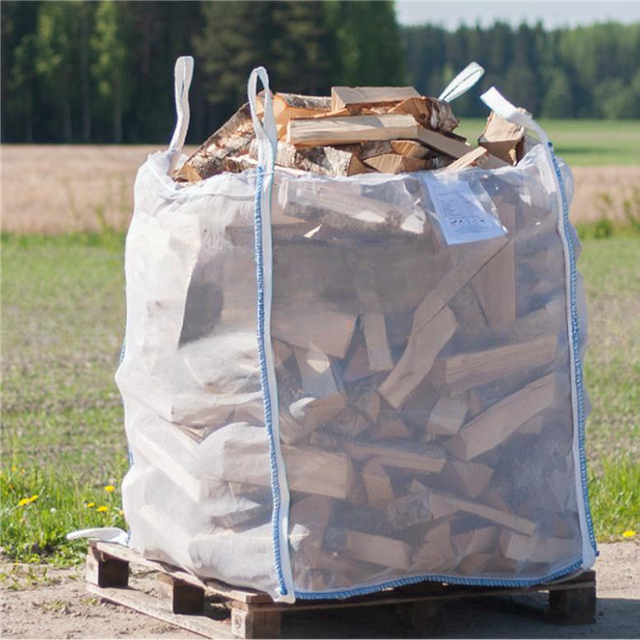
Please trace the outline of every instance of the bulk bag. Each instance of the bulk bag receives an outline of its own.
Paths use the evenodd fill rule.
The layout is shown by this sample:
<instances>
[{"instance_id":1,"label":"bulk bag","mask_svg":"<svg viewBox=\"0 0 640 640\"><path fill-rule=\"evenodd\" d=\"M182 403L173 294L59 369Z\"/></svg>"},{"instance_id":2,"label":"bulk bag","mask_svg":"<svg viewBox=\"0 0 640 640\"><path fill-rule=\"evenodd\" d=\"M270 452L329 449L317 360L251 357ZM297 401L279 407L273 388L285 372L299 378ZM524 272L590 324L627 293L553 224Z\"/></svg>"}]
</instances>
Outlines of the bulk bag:
<instances>
[{"instance_id":1,"label":"bulk bag","mask_svg":"<svg viewBox=\"0 0 640 640\"><path fill-rule=\"evenodd\" d=\"M127 341L116 379L123 397L132 464L122 485L131 546L147 557L171 563L197 575L268 592L276 600L291 602L298 598L342 598L403 584L431 580L474 585L525 586L557 578L594 564L595 548L586 492L583 433L588 401L582 382L581 354L586 342L584 295L576 264L580 244L568 219L572 176L536 123L491 90L482 98L497 114L536 133L541 139L515 167L329 178L274 167L276 139L267 73L261 68L252 72L248 91L261 158L255 169L221 174L185 187L172 181L186 132L192 59L180 59L175 70L178 126L168 151L152 154L139 170L135 185L135 210L126 241ZM266 87L262 122L255 111L257 79Z\"/></svg>"}]
</instances>

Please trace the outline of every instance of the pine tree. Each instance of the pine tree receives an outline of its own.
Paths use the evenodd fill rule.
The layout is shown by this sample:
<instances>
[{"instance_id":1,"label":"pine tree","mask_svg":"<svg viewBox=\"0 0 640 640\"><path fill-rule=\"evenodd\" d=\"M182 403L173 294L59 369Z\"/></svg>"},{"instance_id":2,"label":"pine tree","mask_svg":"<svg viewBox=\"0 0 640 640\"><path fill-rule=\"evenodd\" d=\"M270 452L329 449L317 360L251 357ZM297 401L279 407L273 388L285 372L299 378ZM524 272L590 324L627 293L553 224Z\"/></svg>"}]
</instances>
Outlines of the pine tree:
<instances>
[{"instance_id":1,"label":"pine tree","mask_svg":"<svg viewBox=\"0 0 640 640\"><path fill-rule=\"evenodd\" d=\"M103 0L96 9L95 29L91 42L96 57L92 70L97 82L99 94L112 110L113 133L113 141L118 144L123 143L123 119L134 80L130 50L131 41L128 37L129 7L127 2L114 2L110 0Z\"/></svg>"}]
</instances>

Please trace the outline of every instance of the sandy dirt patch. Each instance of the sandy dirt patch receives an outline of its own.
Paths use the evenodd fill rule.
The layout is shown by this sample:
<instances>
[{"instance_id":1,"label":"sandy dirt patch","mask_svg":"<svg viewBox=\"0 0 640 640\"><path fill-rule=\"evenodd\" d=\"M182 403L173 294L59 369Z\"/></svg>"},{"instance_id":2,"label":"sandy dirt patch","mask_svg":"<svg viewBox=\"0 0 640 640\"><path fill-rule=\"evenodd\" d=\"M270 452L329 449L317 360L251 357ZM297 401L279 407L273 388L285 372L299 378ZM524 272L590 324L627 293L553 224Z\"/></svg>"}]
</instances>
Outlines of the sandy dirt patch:
<instances>
[{"instance_id":1,"label":"sandy dirt patch","mask_svg":"<svg viewBox=\"0 0 640 640\"><path fill-rule=\"evenodd\" d=\"M5 563L2 568L4 575L1 591L1 637L7 638L194 638L198 636L116 605L104 602L85 591L82 573L78 570L48 570L44 577L41 568L33 569L30 579L24 565L18 567ZM598 575L598 611L596 624L585 626L558 626L549 624L533 616L523 616L497 607L494 602L466 601L462 604L451 604L445 610L445 637L458 638L637 638L640 627L640 543L626 542L601 545L596 568ZM284 636L291 638L377 638L409 637L409 630L401 624L392 609L380 608L375 610L354 609L341 615L328 616L304 613L285 617L283 627ZM546 596L540 595L517 598L517 603L543 606ZM135 577L152 590L155 579L149 574L139 574Z\"/></svg>"}]
</instances>

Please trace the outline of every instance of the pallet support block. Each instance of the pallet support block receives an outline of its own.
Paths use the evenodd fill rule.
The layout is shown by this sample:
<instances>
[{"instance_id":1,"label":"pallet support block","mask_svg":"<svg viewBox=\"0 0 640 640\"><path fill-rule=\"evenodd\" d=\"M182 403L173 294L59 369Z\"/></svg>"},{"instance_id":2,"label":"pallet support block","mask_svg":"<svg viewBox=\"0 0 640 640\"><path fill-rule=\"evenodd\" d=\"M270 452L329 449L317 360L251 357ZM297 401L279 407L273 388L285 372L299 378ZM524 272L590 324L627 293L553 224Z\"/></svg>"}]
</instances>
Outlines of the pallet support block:
<instances>
[{"instance_id":1,"label":"pallet support block","mask_svg":"<svg viewBox=\"0 0 640 640\"><path fill-rule=\"evenodd\" d=\"M596 595L595 572L589 570L582 578L591 577L593 581L581 587L563 590L549 590L549 615L550 621L560 624L574 625L591 624L595 623L596 607Z\"/></svg>"},{"instance_id":2,"label":"pallet support block","mask_svg":"<svg viewBox=\"0 0 640 640\"><path fill-rule=\"evenodd\" d=\"M158 580L169 587L171 603L171 611L176 614L200 614L204 612L205 598L205 589L165 574L158 574Z\"/></svg>"},{"instance_id":3,"label":"pallet support block","mask_svg":"<svg viewBox=\"0 0 640 640\"><path fill-rule=\"evenodd\" d=\"M280 612L274 611L264 612L247 610L233 606L231 614L231 625L234 636L245 639L262 638L279 638L281 633L281 616Z\"/></svg>"},{"instance_id":4,"label":"pallet support block","mask_svg":"<svg viewBox=\"0 0 640 640\"><path fill-rule=\"evenodd\" d=\"M99 587L112 588L127 587L129 574L129 563L125 561L107 556L90 544L88 551L86 562L86 581Z\"/></svg>"}]
</instances>

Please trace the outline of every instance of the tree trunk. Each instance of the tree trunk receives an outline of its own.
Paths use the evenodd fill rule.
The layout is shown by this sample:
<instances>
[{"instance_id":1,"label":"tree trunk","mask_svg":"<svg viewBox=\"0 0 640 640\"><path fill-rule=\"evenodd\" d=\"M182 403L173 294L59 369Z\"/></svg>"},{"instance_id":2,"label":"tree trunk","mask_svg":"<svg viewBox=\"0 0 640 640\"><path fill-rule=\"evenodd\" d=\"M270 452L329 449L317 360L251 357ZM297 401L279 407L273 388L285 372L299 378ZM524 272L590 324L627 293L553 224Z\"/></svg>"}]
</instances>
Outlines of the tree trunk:
<instances>
[{"instance_id":1,"label":"tree trunk","mask_svg":"<svg viewBox=\"0 0 640 640\"><path fill-rule=\"evenodd\" d=\"M122 128L122 94L119 80L116 80L114 88L114 142L117 144L122 144L123 135Z\"/></svg>"},{"instance_id":2,"label":"tree trunk","mask_svg":"<svg viewBox=\"0 0 640 640\"><path fill-rule=\"evenodd\" d=\"M72 125L71 102L67 98L63 104L63 138L65 142L70 143L72 142Z\"/></svg>"},{"instance_id":3,"label":"tree trunk","mask_svg":"<svg viewBox=\"0 0 640 640\"><path fill-rule=\"evenodd\" d=\"M86 8L81 12L81 24L80 63L83 125L83 140L86 144L91 142L91 105L89 79L90 72L89 67L89 47L88 18Z\"/></svg>"}]
</instances>

